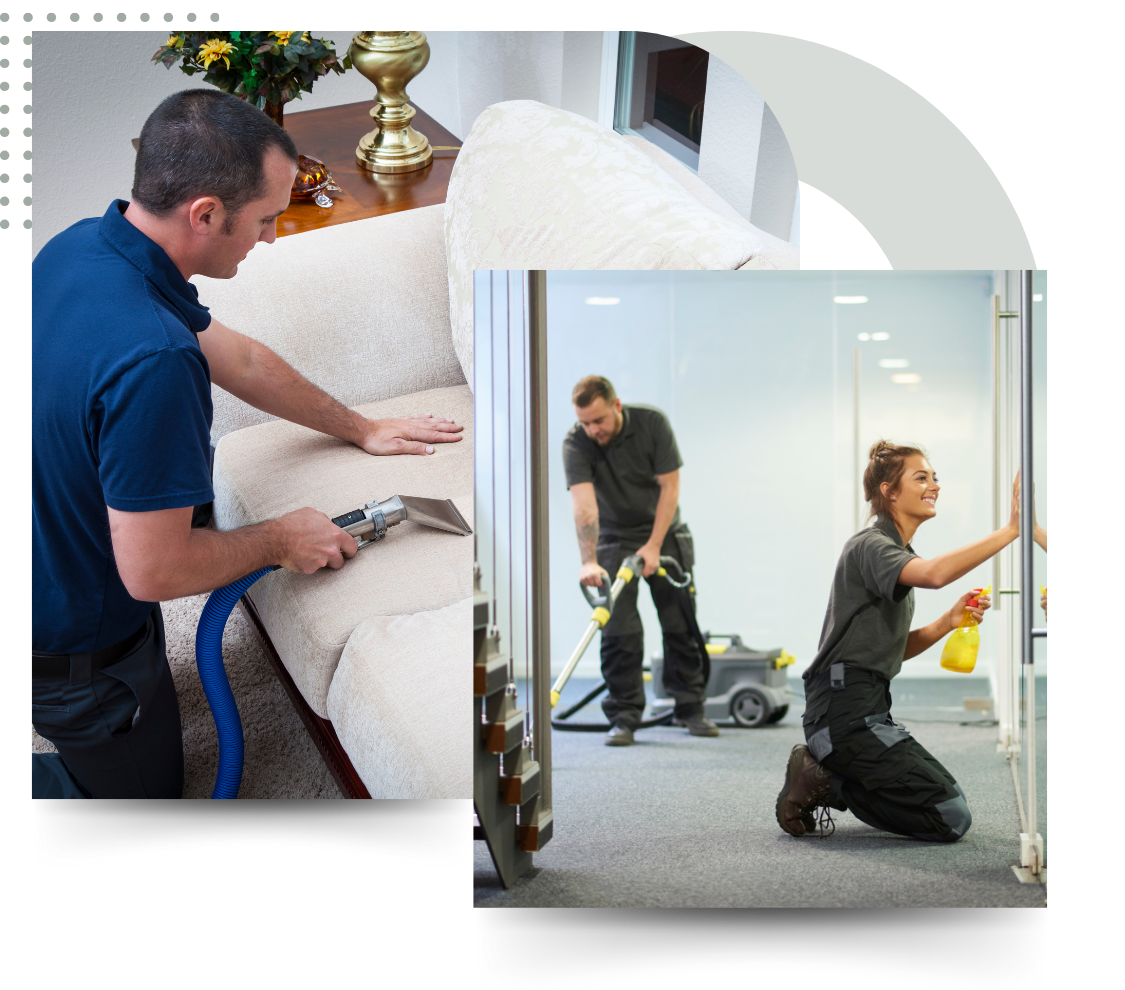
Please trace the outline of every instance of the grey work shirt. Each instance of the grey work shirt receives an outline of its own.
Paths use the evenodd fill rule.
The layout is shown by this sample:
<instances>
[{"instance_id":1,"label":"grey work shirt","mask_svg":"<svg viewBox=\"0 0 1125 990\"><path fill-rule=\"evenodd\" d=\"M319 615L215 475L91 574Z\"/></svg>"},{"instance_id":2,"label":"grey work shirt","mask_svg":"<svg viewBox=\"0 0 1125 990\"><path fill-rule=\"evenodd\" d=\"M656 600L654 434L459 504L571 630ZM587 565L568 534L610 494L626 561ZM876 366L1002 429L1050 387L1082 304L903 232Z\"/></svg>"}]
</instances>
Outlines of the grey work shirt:
<instances>
[{"instance_id":1,"label":"grey work shirt","mask_svg":"<svg viewBox=\"0 0 1125 990\"><path fill-rule=\"evenodd\" d=\"M599 515L599 542L619 542L643 545L651 535L661 488L655 476L678 471L682 463L670 423L662 410L641 403L622 406L623 422L621 431L604 447L588 437L579 422L568 432L563 442L563 456L567 487L586 482L593 482ZM678 505L669 530L673 530L681 523Z\"/></svg>"},{"instance_id":2,"label":"grey work shirt","mask_svg":"<svg viewBox=\"0 0 1125 990\"><path fill-rule=\"evenodd\" d=\"M891 518L878 516L872 526L859 532L847 541L837 565L817 655L804 675L806 682L836 662L878 673L889 680L898 674L902 666L915 603L913 588L898 583L898 577L907 562L917 556L910 545L905 545Z\"/></svg>"}]
</instances>

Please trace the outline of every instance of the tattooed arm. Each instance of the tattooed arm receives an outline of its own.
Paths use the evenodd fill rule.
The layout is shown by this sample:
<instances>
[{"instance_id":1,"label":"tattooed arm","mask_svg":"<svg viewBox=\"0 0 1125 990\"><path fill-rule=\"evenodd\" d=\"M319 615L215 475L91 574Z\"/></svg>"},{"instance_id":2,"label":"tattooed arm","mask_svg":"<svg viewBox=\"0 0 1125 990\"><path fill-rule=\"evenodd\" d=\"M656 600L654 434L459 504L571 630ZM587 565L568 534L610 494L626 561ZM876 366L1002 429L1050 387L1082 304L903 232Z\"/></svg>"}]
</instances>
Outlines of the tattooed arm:
<instances>
[{"instance_id":1,"label":"tattooed arm","mask_svg":"<svg viewBox=\"0 0 1125 990\"><path fill-rule=\"evenodd\" d=\"M579 581L584 585L595 586L601 585L609 576L607 572L597 564L596 553L599 530L599 521L597 504L592 481L571 485L570 490L572 496L574 517L582 564Z\"/></svg>"}]
</instances>

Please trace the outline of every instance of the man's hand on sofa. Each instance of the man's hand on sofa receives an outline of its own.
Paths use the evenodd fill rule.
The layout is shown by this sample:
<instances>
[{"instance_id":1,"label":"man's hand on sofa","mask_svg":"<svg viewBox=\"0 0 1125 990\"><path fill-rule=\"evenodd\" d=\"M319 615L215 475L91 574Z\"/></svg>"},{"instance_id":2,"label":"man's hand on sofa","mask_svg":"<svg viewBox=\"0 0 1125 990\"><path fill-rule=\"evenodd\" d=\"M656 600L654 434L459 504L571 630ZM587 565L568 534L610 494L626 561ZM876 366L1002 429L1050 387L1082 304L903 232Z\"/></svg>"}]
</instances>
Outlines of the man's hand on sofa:
<instances>
[{"instance_id":1,"label":"man's hand on sofa","mask_svg":"<svg viewBox=\"0 0 1125 990\"><path fill-rule=\"evenodd\" d=\"M365 421L367 429L366 436L360 446L367 452L374 455L409 454L432 454L434 450L433 444L460 441L463 426L447 418L434 417L431 413L403 418Z\"/></svg>"},{"instance_id":2,"label":"man's hand on sofa","mask_svg":"<svg viewBox=\"0 0 1125 990\"><path fill-rule=\"evenodd\" d=\"M371 454L432 453L434 443L458 441L463 427L447 419L426 414L398 419L368 420L342 404L305 378L268 347L213 320L207 330L199 335L199 342L208 363L213 383L258 409L273 415L355 444Z\"/></svg>"}]
</instances>

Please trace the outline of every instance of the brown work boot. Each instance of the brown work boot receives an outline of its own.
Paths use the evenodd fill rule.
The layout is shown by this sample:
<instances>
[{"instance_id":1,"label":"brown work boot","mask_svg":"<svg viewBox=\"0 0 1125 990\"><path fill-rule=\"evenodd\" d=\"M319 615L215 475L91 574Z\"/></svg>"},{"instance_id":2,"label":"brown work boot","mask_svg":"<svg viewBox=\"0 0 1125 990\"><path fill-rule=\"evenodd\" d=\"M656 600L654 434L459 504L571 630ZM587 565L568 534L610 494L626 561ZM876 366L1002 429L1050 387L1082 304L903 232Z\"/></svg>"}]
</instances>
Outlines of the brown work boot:
<instances>
[{"instance_id":1,"label":"brown work boot","mask_svg":"<svg viewBox=\"0 0 1125 990\"><path fill-rule=\"evenodd\" d=\"M796 837L811 834L816 828L816 821L812 814L813 809L825 804L829 789L830 774L817 763L805 745L799 743L791 752L787 765L785 781L777 799L776 808L776 817L783 830Z\"/></svg>"}]
</instances>

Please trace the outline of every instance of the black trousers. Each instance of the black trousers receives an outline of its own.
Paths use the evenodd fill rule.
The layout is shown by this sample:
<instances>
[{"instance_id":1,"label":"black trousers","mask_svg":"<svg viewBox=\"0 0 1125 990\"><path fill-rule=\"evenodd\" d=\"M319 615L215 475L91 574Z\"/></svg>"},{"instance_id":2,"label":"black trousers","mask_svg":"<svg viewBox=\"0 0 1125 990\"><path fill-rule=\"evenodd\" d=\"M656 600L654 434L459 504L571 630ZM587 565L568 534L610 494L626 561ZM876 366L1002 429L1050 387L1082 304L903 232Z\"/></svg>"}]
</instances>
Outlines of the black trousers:
<instances>
[{"instance_id":1,"label":"black trousers","mask_svg":"<svg viewBox=\"0 0 1125 990\"><path fill-rule=\"evenodd\" d=\"M645 700L642 666L644 657L643 628L637 607L640 581L635 578L624 588L602 633L601 644L601 669L609 691L601 706L610 723L635 729L642 720ZM662 629L664 652L664 688L674 700L676 717L686 718L703 711L706 686L699 647L690 632L679 599L683 593L655 575L647 580ZM685 525L666 535L661 551L661 556L673 556L687 572L694 566L691 536ZM606 542L597 547L598 563L610 574L611 583L622 561L639 548L639 544Z\"/></svg>"},{"instance_id":2,"label":"black trousers","mask_svg":"<svg viewBox=\"0 0 1125 990\"><path fill-rule=\"evenodd\" d=\"M146 622L145 633L139 643L119 660L99 670L91 670L90 654L71 654L69 675L33 678L32 721L37 731L57 747L65 775L56 761L41 759L33 769L33 797L79 796L118 798L132 797L177 798L182 796L184 768L180 712L167 658L162 614L157 604Z\"/></svg>"},{"instance_id":3,"label":"black trousers","mask_svg":"<svg viewBox=\"0 0 1125 990\"><path fill-rule=\"evenodd\" d=\"M816 760L833 774L829 803L838 810L850 810L858 819L878 829L927 841L954 842L963 836L971 824L971 816L963 790L946 768L912 737L906 727L892 719L889 680L873 672L835 663L829 670L807 682L804 729L809 749Z\"/></svg>"}]
</instances>

